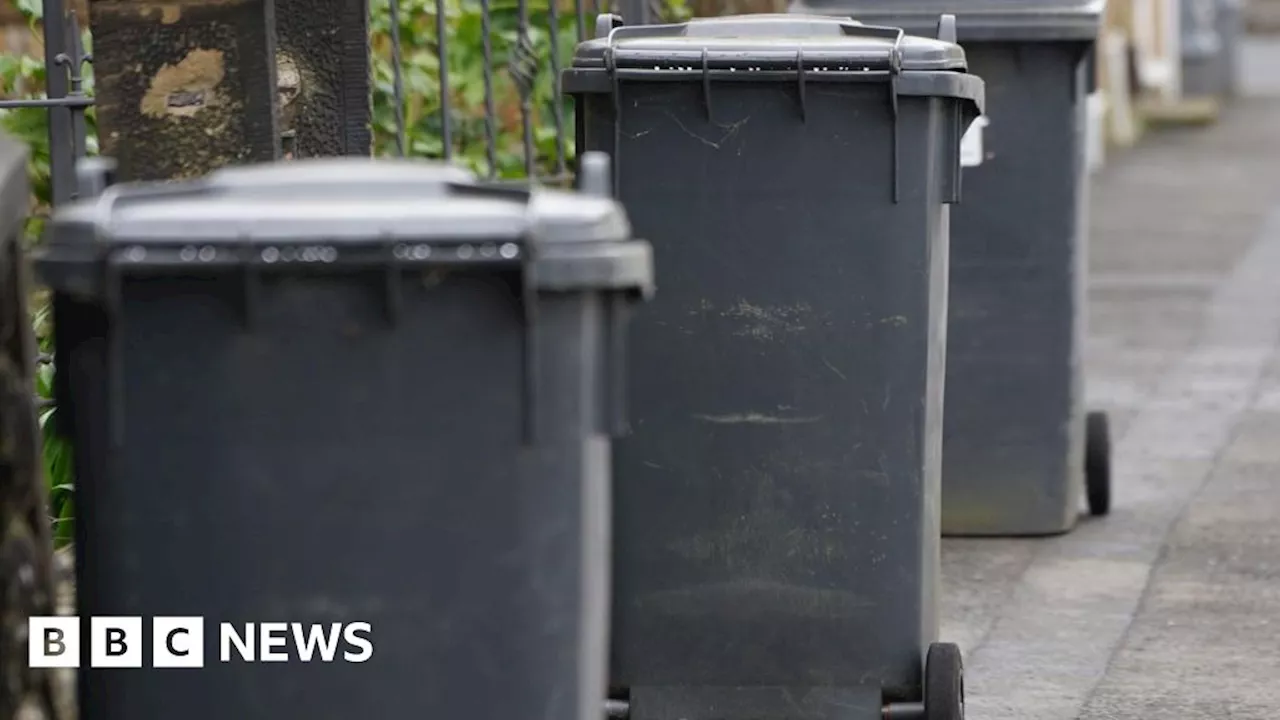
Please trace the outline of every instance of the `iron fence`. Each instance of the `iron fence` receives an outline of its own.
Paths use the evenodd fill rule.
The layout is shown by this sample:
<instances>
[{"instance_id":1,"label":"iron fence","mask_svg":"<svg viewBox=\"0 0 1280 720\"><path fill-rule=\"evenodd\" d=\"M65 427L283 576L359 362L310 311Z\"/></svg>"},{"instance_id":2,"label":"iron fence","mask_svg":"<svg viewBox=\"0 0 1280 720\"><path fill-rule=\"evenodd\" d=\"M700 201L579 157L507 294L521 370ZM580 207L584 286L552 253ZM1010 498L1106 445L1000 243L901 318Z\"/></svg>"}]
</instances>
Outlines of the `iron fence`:
<instances>
[{"instance_id":1,"label":"iron fence","mask_svg":"<svg viewBox=\"0 0 1280 720\"><path fill-rule=\"evenodd\" d=\"M56 205L75 197L75 163L86 152L87 136L85 112L94 102L84 91L82 69L93 60L83 46L80 23L74 13L68 12L62 0L42 0L43 32L46 92L45 98L29 99L10 99L0 101L0 110L42 106L48 109L49 151L52 203Z\"/></svg>"},{"instance_id":2,"label":"iron fence","mask_svg":"<svg viewBox=\"0 0 1280 720\"><path fill-rule=\"evenodd\" d=\"M647 24L664 18L663 4L658 0L572 0L572 6L562 8L560 0L534 4L545 16L540 24L533 21L530 0L516 0L514 37L504 65L519 99L520 176L553 183L571 180L566 124L570 123L560 93L560 72L567 54L561 42L563 32L570 29L574 42L586 40L594 29L590 19L602 12L615 12L634 24ZM483 168L480 173L490 179L498 179L501 171L499 128L502 116L496 106L495 71L499 59L492 40L504 30L496 26L495 0L475 0L480 22L483 86ZM459 119L451 104L450 51L450 33L446 25L445 0L435 0L436 63L439 67L441 158L449 161L457 148L455 133ZM400 33L401 8L399 0L389 0L395 109L395 155L411 154L404 113L403 58ZM552 146L541 169L535 135L535 92L542 72L550 79L550 102L543 103L550 113ZM537 53L533 39L536 31L545 30L547 52Z\"/></svg>"},{"instance_id":3,"label":"iron fence","mask_svg":"<svg viewBox=\"0 0 1280 720\"><path fill-rule=\"evenodd\" d=\"M560 70L568 59L564 39L581 42L593 32L593 18L604 11L620 14L630 25L660 21L665 15L663 0L428 0L404 7L414 0L372 0L374 10L389 13L392 128L386 130L394 142L386 154L463 161L484 178L561 183L571 180L571 118L560 95ZM87 149L86 111L94 99L86 92L83 71L93 60L83 41L83 24L65 0L41 0L46 92L44 98L0 100L0 110L37 107L48 110L49 159L52 207L77 196L75 166ZM435 97L439 99L437 119L429 124L430 139L416 143L410 136L414 128L406 113L414 98L406 86L406 52L403 27L412 21L411 13L426 7L434 17ZM479 17L481 137L468 130L477 118L462 112L457 97L455 44L475 43L477 37L453 38L449 21L461 10ZM517 136L519 161L513 164L504 132L513 130L502 109L511 102L498 87L504 75L515 92L518 120ZM509 48L501 53L493 40L510 37ZM500 26L500 19L514 14L514 27ZM550 90L550 98L535 97L539 86Z\"/></svg>"},{"instance_id":4,"label":"iron fence","mask_svg":"<svg viewBox=\"0 0 1280 720\"><path fill-rule=\"evenodd\" d=\"M487 180L565 184L573 181L570 108L560 94L560 72L575 44L588 38L594 30L594 17L603 12L615 12L631 24L646 24L662 20L666 14L663 0L373 0L372 11L386 11L388 16L391 127L383 129L393 138L387 154L461 161ZM77 166L90 147L86 112L95 102L86 88L85 68L94 62L84 43L84 26L66 0L42 0L41 20L45 73L45 96L40 98L0 100L0 109L45 108L48 114L49 205L52 209L78 197ZM414 56L404 48L403 28L414 24L411 14L427 8L434 17L434 38L429 39L437 70L431 93L440 100L434 118L419 118L416 124L406 114L414 99L406 84L406 62ZM476 118L454 100L466 78L451 75L458 70L454 49L478 39L480 47L479 133L473 131ZM452 10L455 17L462 11L478 17L478 37L454 37L449 24ZM504 75L515 95L518 119L504 117L503 107L511 104L499 86ZM415 143L410 133L417 127L429 135L425 143ZM36 360L43 367L53 363L52 354L41 353ZM36 398L41 410L53 406L52 398ZM495 46L495 39L507 38L505 53ZM292 131L286 131L281 144L289 147ZM539 87L549 91L549 97L537 97ZM370 58L375 76L379 58Z\"/></svg>"}]
</instances>

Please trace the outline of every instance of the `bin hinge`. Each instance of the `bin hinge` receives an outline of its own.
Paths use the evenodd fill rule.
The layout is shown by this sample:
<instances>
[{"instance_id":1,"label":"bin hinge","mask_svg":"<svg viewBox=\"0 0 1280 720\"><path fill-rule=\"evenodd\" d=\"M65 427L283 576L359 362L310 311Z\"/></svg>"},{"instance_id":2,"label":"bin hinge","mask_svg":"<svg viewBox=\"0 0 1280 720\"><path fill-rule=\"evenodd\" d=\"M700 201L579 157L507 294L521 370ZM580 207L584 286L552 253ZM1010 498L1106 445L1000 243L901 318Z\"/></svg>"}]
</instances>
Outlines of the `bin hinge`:
<instances>
[{"instance_id":1,"label":"bin hinge","mask_svg":"<svg viewBox=\"0 0 1280 720\"><path fill-rule=\"evenodd\" d=\"M108 250L102 264L102 286L103 308L107 326L103 335L105 361L107 375L106 402L107 406L108 440L112 448L119 448L124 442L124 370L120 336L121 332L123 282L116 249ZM132 247L124 252L135 251Z\"/></svg>"},{"instance_id":2,"label":"bin hinge","mask_svg":"<svg viewBox=\"0 0 1280 720\"><path fill-rule=\"evenodd\" d=\"M709 63L709 49L704 47L701 52L701 63L704 107L708 122L713 122L713 116L711 90L712 84Z\"/></svg>"},{"instance_id":3,"label":"bin hinge","mask_svg":"<svg viewBox=\"0 0 1280 720\"><path fill-rule=\"evenodd\" d=\"M892 169L892 200L895 204L899 202L899 109L898 84L902 68L902 56L899 44L895 43L890 50L888 61L890 106L892 117L891 135ZM901 39L901 34L898 43Z\"/></svg>"},{"instance_id":4,"label":"bin hinge","mask_svg":"<svg viewBox=\"0 0 1280 720\"><path fill-rule=\"evenodd\" d=\"M798 99L800 115L802 122L807 122L807 117L806 94L804 55L803 48L797 48L796 57L798 89Z\"/></svg>"},{"instance_id":5,"label":"bin hinge","mask_svg":"<svg viewBox=\"0 0 1280 720\"><path fill-rule=\"evenodd\" d=\"M395 252L393 242L387 241L386 246L391 256L383 265L384 279L383 285L384 291L384 316L388 326L393 327L397 324L402 314L403 303L402 286L402 274L401 269L395 259Z\"/></svg>"},{"instance_id":6,"label":"bin hinge","mask_svg":"<svg viewBox=\"0 0 1280 720\"><path fill-rule=\"evenodd\" d=\"M537 328L539 291L537 284L536 262L537 258L536 244L530 235L524 243L525 250L521 259L522 302L524 319L522 358L522 430L523 440L526 445L534 444L537 438L538 410L540 371Z\"/></svg>"},{"instance_id":7,"label":"bin hinge","mask_svg":"<svg viewBox=\"0 0 1280 720\"><path fill-rule=\"evenodd\" d=\"M246 331L251 331L255 328L257 321L260 292L260 276L257 264L253 262L244 262L241 271L241 321ZM246 258L252 258L255 249L252 242L247 235L242 235L240 241L242 256Z\"/></svg>"},{"instance_id":8,"label":"bin hinge","mask_svg":"<svg viewBox=\"0 0 1280 720\"><path fill-rule=\"evenodd\" d=\"M612 89L611 96L613 116L613 147L612 170L614 193L620 186L620 149L622 142L622 120L620 82L617 71L616 60L612 47L604 52L604 62L611 81Z\"/></svg>"}]
</instances>

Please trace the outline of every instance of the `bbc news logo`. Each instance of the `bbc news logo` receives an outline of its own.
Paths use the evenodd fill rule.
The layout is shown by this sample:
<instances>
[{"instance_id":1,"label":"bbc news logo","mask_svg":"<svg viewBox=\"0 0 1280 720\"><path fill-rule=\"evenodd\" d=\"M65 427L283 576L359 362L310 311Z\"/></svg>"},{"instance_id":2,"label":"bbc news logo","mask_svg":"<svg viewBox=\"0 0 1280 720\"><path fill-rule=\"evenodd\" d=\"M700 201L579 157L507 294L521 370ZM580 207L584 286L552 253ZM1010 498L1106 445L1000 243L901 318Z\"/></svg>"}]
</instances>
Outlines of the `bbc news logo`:
<instances>
[{"instance_id":1,"label":"bbc news logo","mask_svg":"<svg viewBox=\"0 0 1280 720\"><path fill-rule=\"evenodd\" d=\"M344 662L363 663L373 656L370 624L365 622L317 624L265 622L261 623L221 623L217 625L218 661L222 663ZM149 666L155 668L202 668L206 661L204 617L154 617L151 621ZM91 617L88 643L90 668L142 668L145 644L142 617ZM35 668L80 668L82 660L81 619L73 616L31 617L28 624L29 666Z\"/></svg>"}]
</instances>

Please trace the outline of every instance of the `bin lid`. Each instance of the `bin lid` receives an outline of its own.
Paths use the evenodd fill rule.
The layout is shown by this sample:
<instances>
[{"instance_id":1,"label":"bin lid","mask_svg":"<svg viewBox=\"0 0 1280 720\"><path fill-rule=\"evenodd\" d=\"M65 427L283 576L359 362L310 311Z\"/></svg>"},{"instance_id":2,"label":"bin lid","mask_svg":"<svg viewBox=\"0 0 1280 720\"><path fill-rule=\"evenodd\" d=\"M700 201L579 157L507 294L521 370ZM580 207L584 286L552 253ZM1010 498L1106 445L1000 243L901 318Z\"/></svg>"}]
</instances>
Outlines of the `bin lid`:
<instances>
[{"instance_id":1,"label":"bin lid","mask_svg":"<svg viewBox=\"0 0 1280 720\"><path fill-rule=\"evenodd\" d=\"M901 24L909 31L928 31L940 12L956 15L957 41L1089 41L1097 37L1107 0L792 0L789 12L804 16L822 14L857 18L864 22Z\"/></svg>"},{"instance_id":2,"label":"bin lid","mask_svg":"<svg viewBox=\"0 0 1280 720\"><path fill-rule=\"evenodd\" d=\"M119 272L182 273L238 266L303 270L320 266L522 262L533 255L558 263L547 278L575 276L567 266L578 260L600 273L602 257L616 259L624 254L640 264L612 270L646 286L649 282L648 244L631 240L631 229L622 206L609 197L570 191L518 188L484 183L462 168L434 162L356 158L329 158L226 168L196 180L132 183L107 187L100 195L63 206L52 216L35 266L54 289L70 267L110 264ZM588 250L608 245L631 246L629 251ZM580 249L559 252L556 247Z\"/></svg>"},{"instance_id":3,"label":"bin lid","mask_svg":"<svg viewBox=\"0 0 1280 720\"><path fill-rule=\"evenodd\" d=\"M645 70L657 74L684 71L712 71L753 72L788 71L795 75L797 57L803 61L806 69L831 72L914 71L966 70L965 52L956 44L931 38L907 36L899 28L867 25L847 18L838 18L821 15L756 14L736 16L703 18L675 24L613 27L605 36L579 44L572 65L579 69Z\"/></svg>"}]
</instances>

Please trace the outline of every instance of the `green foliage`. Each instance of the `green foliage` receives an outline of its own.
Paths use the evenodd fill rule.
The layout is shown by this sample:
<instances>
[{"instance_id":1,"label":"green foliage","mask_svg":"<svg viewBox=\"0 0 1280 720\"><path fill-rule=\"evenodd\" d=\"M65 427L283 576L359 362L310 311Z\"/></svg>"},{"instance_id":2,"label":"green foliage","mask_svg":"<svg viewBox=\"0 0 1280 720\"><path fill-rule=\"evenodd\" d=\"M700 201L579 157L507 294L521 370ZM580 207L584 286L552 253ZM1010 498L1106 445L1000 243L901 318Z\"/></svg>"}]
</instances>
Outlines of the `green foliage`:
<instances>
[{"instance_id":1,"label":"green foliage","mask_svg":"<svg viewBox=\"0 0 1280 720\"><path fill-rule=\"evenodd\" d=\"M33 201L27 227L28 240L33 241L38 237L48 213L51 196L51 180L48 113L43 107L0 110L0 127L10 136L25 143L29 150L29 176L32 187ZM46 70L43 59L24 55L2 55L0 59L0 95L7 99L30 99L43 97L46 78ZM35 39L42 36L41 22L42 8L40 0L10 0L26 19ZM86 127L86 148L89 154L97 154L96 116L92 107L84 111ZM91 96L93 85L92 65L86 64L79 69L82 79L82 91ZM85 53L91 52L91 38L86 30L82 35Z\"/></svg>"},{"instance_id":2,"label":"green foliage","mask_svg":"<svg viewBox=\"0 0 1280 720\"><path fill-rule=\"evenodd\" d=\"M486 117L491 117L494 142L493 174L501 178L525 177L524 120L519 94L508 68L517 39L519 10L517 0L489 0L491 57L485 61L483 14L480 0L445 0L444 5L448 95L441 96L439 49L435 0L400 0L400 33L407 156L434 158L443 157L441 105L447 97L452 130L453 158L481 175L490 174ZM570 62L578 39L578 18L573 1L555 0L556 18L552 21L553 6L546 0L529 0L527 9L532 56L537 59L527 112L534 147L533 170L542 177L562 172L556 137L564 137L564 158L573 156L573 103L556 95L553 53L562 69ZM392 65L391 22L388 0L375 0L372 9L375 153L385 156L396 152L395 98ZM684 20L690 15L684 0L663 0L666 20ZM492 116L487 111L485 97L486 68L490 70ZM589 16L581 18L587 34L593 32L594 18ZM560 128L557 133L557 108Z\"/></svg>"},{"instance_id":3,"label":"green foliage","mask_svg":"<svg viewBox=\"0 0 1280 720\"><path fill-rule=\"evenodd\" d=\"M65 440L52 431L56 408L52 406L53 364L45 363L38 367L36 382L37 395L48 405L41 410L39 420L43 438L43 459L49 497L49 508L56 544L61 547L72 540L74 528L74 480L70 448ZM29 154L29 177L32 193L27 229L27 241L32 244L37 240L49 211L51 199L51 175L48 112L45 108L34 107L0 110L0 127L9 135L27 145ZM43 59L20 55L2 55L0 59L0 96L9 99L30 99L43 97L46 77ZM31 298L32 322L42 354L52 354L50 310L45 293L34 293ZM41 37L41 0L11 0L26 19L34 37ZM95 115L90 107L84 114L86 126L86 149L91 155L97 152ZM91 66L86 64L81 70L83 92L91 96L93 81ZM90 40L86 32L83 39L86 52L90 52Z\"/></svg>"},{"instance_id":4,"label":"green foliage","mask_svg":"<svg viewBox=\"0 0 1280 720\"><path fill-rule=\"evenodd\" d=\"M578 18L573 0L528 0L529 37L532 53L533 84L524 108L508 67L517 40L518 0L488 0L490 55L486 64L482 0L444 0L447 95L442 95L435 0L400 0L400 35L406 151L410 157L443 158L441 109L447 97L452 132L451 157L479 174L511 179L527 175L524 143L526 119L534 148L531 165L538 176L560 175L573 152L573 104L556 96L552 54L563 68L570 61L578 38ZM39 417L44 436L43 455L55 536L59 547L72 540L74 484L71 447L51 429L56 410L52 405L53 364L41 364L36 381L38 394L47 403ZM28 145L32 198L27 241L37 241L51 203L51 178L48 111L42 108L0 109L0 129ZM371 43L373 50L373 128L376 155L396 154L396 108L392 64L390 0L371 0ZM42 58L0 55L0 96L7 99L43 97L46 71ZM42 354L53 355L50 310L44 293L32 295L33 321ZM7 0L24 15L35 38L41 36L41 0ZM665 20L678 21L690 17L685 0L662 0ZM87 153L97 154L96 118L92 107L85 112ZM81 68L84 94L93 95L92 67ZM581 20L587 33L593 32L594 20L589 14ZM486 73L489 77L491 115L486 100ZM493 136L493 168L489 161L489 135ZM90 36L84 32L84 48L90 53Z\"/></svg>"},{"instance_id":5,"label":"green foliage","mask_svg":"<svg viewBox=\"0 0 1280 720\"><path fill-rule=\"evenodd\" d=\"M73 498L74 487L71 448L66 440L53 431L52 422L57 409L51 406L40 410L39 422L43 437L43 458L49 494L49 509L52 521L55 544L60 547L72 541L74 529ZM38 332L42 333L39 344L42 353L52 353L52 342L47 331L50 320L50 305L45 301L34 314L33 321ZM38 366L36 378L37 396L49 401L53 395L54 366L51 362Z\"/></svg>"}]
</instances>

